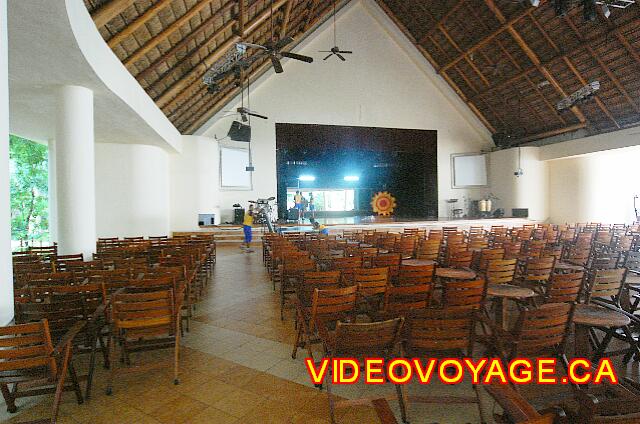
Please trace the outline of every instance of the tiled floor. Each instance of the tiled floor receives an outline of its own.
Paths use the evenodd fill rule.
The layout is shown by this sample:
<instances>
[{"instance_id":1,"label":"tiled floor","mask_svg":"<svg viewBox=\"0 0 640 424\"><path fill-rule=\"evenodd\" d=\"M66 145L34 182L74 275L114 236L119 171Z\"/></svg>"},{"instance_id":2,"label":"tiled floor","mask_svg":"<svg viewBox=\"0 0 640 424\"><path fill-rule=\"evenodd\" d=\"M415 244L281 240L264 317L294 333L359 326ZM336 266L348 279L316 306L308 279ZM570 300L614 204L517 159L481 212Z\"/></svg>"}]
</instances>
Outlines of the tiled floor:
<instances>
[{"instance_id":1,"label":"tiled floor","mask_svg":"<svg viewBox=\"0 0 640 424\"><path fill-rule=\"evenodd\" d=\"M157 370L138 374L123 375L116 380L112 397L104 394L106 371L99 366L94 385L93 397L82 405L77 405L71 393L66 393L59 417L59 423L296 423L314 424L329 423L326 393L312 387L303 364L304 352L300 351L297 361L290 358L294 334L291 310L284 322L279 319L279 300L264 270L259 249L253 254L242 253L237 247L219 248L217 265L205 299L197 306L196 317L191 324L191 331L183 338L180 385L173 386L171 374L171 354L167 351L146 352L138 362L157 362L160 366ZM410 411L411 423L480 423L477 407L473 405L451 405L446 408L438 405L412 404ZM5 422L18 422L46 416L51 403L51 396L19 400L20 413L10 416L0 404L0 421ZM335 393L347 398L393 393L393 386L371 386L359 385L336 387ZM338 411L341 423L378 423L372 407L358 407ZM434 384L426 387L410 386L409 392L424 394L449 393L473 395L469 385L449 386ZM487 415L491 415L494 405L485 395L483 401ZM77 357L81 370L86 359ZM399 417L395 401L390 404Z\"/></svg>"}]
</instances>

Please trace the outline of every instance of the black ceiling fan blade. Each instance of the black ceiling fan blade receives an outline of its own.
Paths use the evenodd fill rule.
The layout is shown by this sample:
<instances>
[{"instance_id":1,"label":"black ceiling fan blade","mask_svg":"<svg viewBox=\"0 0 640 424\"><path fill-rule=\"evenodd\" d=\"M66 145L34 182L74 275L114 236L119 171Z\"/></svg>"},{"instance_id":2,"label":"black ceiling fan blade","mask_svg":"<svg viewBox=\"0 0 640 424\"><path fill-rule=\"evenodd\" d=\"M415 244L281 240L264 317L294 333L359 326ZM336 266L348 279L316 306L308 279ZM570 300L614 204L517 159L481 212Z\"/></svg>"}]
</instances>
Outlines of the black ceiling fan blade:
<instances>
[{"instance_id":1,"label":"black ceiling fan blade","mask_svg":"<svg viewBox=\"0 0 640 424\"><path fill-rule=\"evenodd\" d=\"M284 73L282 65L279 59L274 55L270 55L270 58L273 65L274 69L276 73Z\"/></svg>"},{"instance_id":2,"label":"black ceiling fan blade","mask_svg":"<svg viewBox=\"0 0 640 424\"><path fill-rule=\"evenodd\" d=\"M283 52L280 54L284 57L285 57L301 61L308 63L312 63L313 62L313 58L308 56L298 54L290 52Z\"/></svg>"},{"instance_id":3,"label":"black ceiling fan blade","mask_svg":"<svg viewBox=\"0 0 640 424\"><path fill-rule=\"evenodd\" d=\"M324 58L325 61L330 58L333 54L334 53L331 53Z\"/></svg>"},{"instance_id":4,"label":"black ceiling fan blade","mask_svg":"<svg viewBox=\"0 0 640 424\"><path fill-rule=\"evenodd\" d=\"M340 53L336 53L336 56L343 61L347 61L346 60Z\"/></svg>"},{"instance_id":5,"label":"black ceiling fan blade","mask_svg":"<svg viewBox=\"0 0 640 424\"><path fill-rule=\"evenodd\" d=\"M351 51L341 51L340 49L339 53L344 54L353 54L353 52Z\"/></svg>"},{"instance_id":6,"label":"black ceiling fan blade","mask_svg":"<svg viewBox=\"0 0 640 424\"><path fill-rule=\"evenodd\" d=\"M269 118L266 116L251 112L248 112L247 115L258 118L267 120Z\"/></svg>"},{"instance_id":7,"label":"black ceiling fan blade","mask_svg":"<svg viewBox=\"0 0 640 424\"><path fill-rule=\"evenodd\" d=\"M274 48L275 50L279 50L286 46L294 41L294 40L292 37L288 36L287 37L280 39L276 44L275 42Z\"/></svg>"}]
</instances>

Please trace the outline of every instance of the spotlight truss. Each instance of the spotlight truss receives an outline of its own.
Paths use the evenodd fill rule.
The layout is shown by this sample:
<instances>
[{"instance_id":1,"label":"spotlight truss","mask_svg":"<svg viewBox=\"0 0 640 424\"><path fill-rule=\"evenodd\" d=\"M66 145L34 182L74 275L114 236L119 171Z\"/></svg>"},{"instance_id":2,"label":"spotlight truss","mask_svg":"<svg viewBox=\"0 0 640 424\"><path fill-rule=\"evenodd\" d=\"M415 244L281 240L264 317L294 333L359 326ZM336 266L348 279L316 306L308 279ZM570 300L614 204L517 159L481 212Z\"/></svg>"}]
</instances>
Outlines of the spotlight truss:
<instances>
[{"instance_id":1,"label":"spotlight truss","mask_svg":"<svg viewBox=\"0 0 640 424\"><path fill-rule=\"evenodd\" d=\"M581 103L593 97L600 88L600 81L593 81L570 95L559 101L556 106L558 111L570 108L576 104Z\"/></svg>"}]
</instances>

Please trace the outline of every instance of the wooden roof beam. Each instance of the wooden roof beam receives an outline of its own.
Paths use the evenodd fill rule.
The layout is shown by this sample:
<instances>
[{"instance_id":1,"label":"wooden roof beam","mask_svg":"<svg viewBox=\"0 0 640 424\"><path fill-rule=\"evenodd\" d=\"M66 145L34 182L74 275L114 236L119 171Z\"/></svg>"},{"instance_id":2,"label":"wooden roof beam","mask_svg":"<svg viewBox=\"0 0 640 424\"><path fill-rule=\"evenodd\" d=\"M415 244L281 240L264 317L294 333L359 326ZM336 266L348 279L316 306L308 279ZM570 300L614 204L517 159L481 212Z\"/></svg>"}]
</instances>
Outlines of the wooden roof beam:
<instances>
[{"instance_id":1,"label":"wooden roof beam","mask_svg":"<svg viewBox=\"0 0 640 424\"><path fill-rule=\"evenodd\" d=\"M120 14L127 8L135 3L135 0L111 0L105 4L92 14L92 17L97 28L101 28L108 23L113 19Z\"/></svg>"},{"instance_id":2,"label":"wooden roof beam","mask_svg":"<svg viewBox=\"0 0 640 424\"><path fill-rule=\"evenodd\" d=\"M621 128L621 127L615 118L607 107L597 95L594 98L597 105L608 118L617 128ZM569 58L565 56L564 61L567 66L580 82L582 86L588 85L588 82L577 69L573 63Z\"/></svg>"},{"instance_id":3,"label":"wooden roof beam","mask_svg":"<svg viewBox=\"0 0 640 424\"><path fill-rule=\"evenodd\" d=\"M581 123L575 124L568 126L559 128L528 136L518 140L518 144L522 144L533 141L555 136L570 132L573 132L582 129L586 128L587 124L586 123Z\"/></svg>"},{"instance_id":4,"label":"wooden roof beam","mask_svg":"<svg viewBox=\"0 0 640 424\"><path fill-rule=\"evenodd\" d=\"M132 22L127 25L119 32L109 39L107 43L112 49L134 33L138 29L142 27L147 22L158 14L158 12L168 6L173 0L161 0L150 7L141 15Z\"/></svg>"},{"instance_id":5,"label":"wooden roof beam","mask_svg":"<svg viewBox=\"0 0 640 424\"><path fill-rule=\"evenodd\" d=\"M516 30L509 23L507 26L507 30L510 34L536 67L545 77L562 97L567 97L567 94L555 78L542 64L539 58ZM504 24L508 22L493 0L484 0L489 9L493 12L498 20ZM586 118L578 106L573 106L571 109L581 123L586 122Z\"/></svg>"},{"instance_id":6,"label":"wooden roof beam","mask_svg":"<svg viewBox=\"0 0 640 424\"><path fill-rule=\"evenodd\" d=\"M594 50L588 42L584 42L584 39L575 25L571 20L566 17L564 20L574 33L577 38L582 42L589 53L608 77L614 84L618 90L637 113L640 113L640 108L631 96L611 70L607 64L603 62L599 55ZM617 125L619 129L621 127Z\"/></svg>"},{"instance_id":7,"label":"wooden roof beam","mask_svg":"<svg viewBox=\"0 0 640 424\"><path fill-rule=\"evenodd\" d=\"M375 0L378 5L396 25L407 38L422 54L431 64L435 68L437 69L437 63L425 48L418 43L405 26L384 2L383 0ZM454 90L463 101L468 106L491 133L495 133L496 129L479 110L472 101L469 101L462 91L449 76L444 73L441 75L445 80Z\"/></svg>"},{"instance_id":8,"label":"wooden roof beam","mask_svg":"<svg viewBox=\"0 0 640 424\"><path fill-rule=\"evenodd\" d=\"M291 17L291 13L293 6L294 0L288 0L287 4L285 8L283 20L280 32L280 37L281 39L285 37L289 28L288 28Z\"/></svg>"},{"instance_id":9,"label":"wooden roof beam","mask_svg":"<svg viewBox=\"0 0 640 424\"><path fill-rule=\"evenodd\" d=\"M200 34L208 29L215 20L219 18L235 5L235 0L230 0L214 14L213 14L206 20L202 22L200 26L183 38L139 73L134 75L139 81L148 77L149 73L155 70L156 67L167 60L178 52L182 48L186 46ZM183 63L191 58L194 53L199 53L202 48L207 46L212 41L232 28L235 24L234 20L230 20L216 31L201 44L196 46L193 50L185 52L184 56L171 68L157 79L153 84L172 72Z\"/></svg>"},{"instance_id":10,"label":"wooden roof beam","mask_svg":"<svg viewBox=\"0 0 640 424\"><path fill-rule=\"evenodd\" d=\"M472 46L468 48L460 55L448 63L442 66L439 70L439 72L443 72L450 68L462 60L470 54L490 43L494 38L509 28L514 24L534 11L537 8L529 7L527 9L508 20L501 21L501 26L493 32ZM547 0L541 0L539 8L547 2Z\"/></svg>"},{"instance_id":11,"label":"wooden roof beam","mask_svg":"<svg viewBox=\"0 0 640 424\"><path fill-rule=\"evenodd\" d=\"M426 34L423 35L418 41L419 44L422 44L439 29L444 29L444 24L449 17L450 17L457 11L465 4L466 0L458 0L458 2L450 9L438 20L436 20L436 25L429 29ZM433 18L433 16L429 11L429 13Z\"/></svg>"},{"instance_id":12,"label":"wooden roof beam","mask_svg":"<svg viewBox=\"0 0 640 424\"><path fill-rule=\"evenodd\" d=\"M245 7L246 9L246 0L238 0L238 11L237 15L238 31L239 34L244 34L245 26L246 12Z\"/></svg>"},{"instance_id":13,"label":"wooden roof beam","mask_svg":"<svg viewBox=\"0 0 640 424\"><path fill-rule=\"evenodd\" d=\"M586 39L581 43L577 44L575 48L564 51L564 54L553 57L542 63L543 67L550 64L557 60L563 60L565 56L568 57L585 48L585 44L588 44L596 42L602 42L609 34L613 34L616 30L612 29L605 33ZM485 96L512 83L525 76L538 68L534 65L524 69L520 72L502 81L495 85L490 87L485 90L480 92L476 95L471 96L470 99L474 101L479 97ZM632 21L624 25L624 29L628 27L633 28L638 25L638 21Z\"/></svg>"},{"instance_id":14,"label":"wooden roof beam","mask_svg":"<svg viewBox=\"0 0 640 424\"><path fill-rule=\"evenodd\" d=\"M312 19L319 2L319 0L309 0L312 2L308 10L308 13L305 25L304 26L304 31L306 32L310 27Z\"/></svg>"},{"instance_id":15,"label":"wooden roof beam","mask_svg":"<svg viewBox=\"0 0 640 424\"><path fill-rule=\"evenodd\" d=\"M187 134L191 132L203 125L209 119L221 110L233 97L232 95L229 99L224 102L217 102L213 108L200 108L205 109L202 115L196 118L197 114L193 117L198 121L194 121L186 130ZM308 28L306 28L306 21L304 27L301 26L299 30L302 35L311 28L314 28L323 22L325 18L330 12L333 9L329 8L323 9L322 13L315 17ZM266 59L264 69L260 67L253 71L251 78L255 80L271 68L271 62ZM343 6L349 2L349 0L344 0L341 7L339 4L338 10ZM239 88L236 88L235 95L239 93ZM295 47L293 45L290 49Z\"/></svg>"},{"instance_id":16,"label":"wooden roof beam","mask_svg":"<svg viewBox=\"0 0 640 424\"><path fill-rule=\"evenodd\" d=\"M180 120L185 114L189 120L189 118L194 119L197 117L197 113L190 113L190 110L196 106L207 95L207 91L204 85L199 83L199 80L194 80L187 90L191 95L187 99L170 113L170 115L177 114L179 115L176 119ZM270 35L269 32L262 34L260 38L253 41L259 44L265 42ZM177 97L166 105L165 109L175 106ZM296 25L302 25L302 20L298 14L296 17ZM211 96L211 100L204 103L210 104L218 97L214 96ZM249 73L250 78L254 78L254 74ZM199 107L196 111L200 111L203 107ZM299 30L297 26L295 32ZM252 66L256 66L255 62ZM222 91L224 92L225 86Z\"/></svg>"},{"instance_id":17,"label":"wooden roof beam","mask_svg":"<svg viewBox=\"0 0 640 424\"><path fill-rule=\"evenodd\" d=\"M128 67L128 66L132 65L160 43L168 38L172 34L202 11L206 7L214 0L203 0L198 2L183 15L150 39L142 46L123 60L123 64Z\"/></svg>"},{"instance_id":18,"label":"wooden roof beam","mask_svg":"<svg viewBox=\"0 0 640 424\"><path fill-rule=\"evenodd\" d=\"M245 38L252 32L260 26L264 21L270 17L271 11L265 9L262 13L248 24L242 37L235 35L226 40L222 45L217 48L208 56L201 61L179 80L178 80L154 100L163 108L167 106L166 102L170 99L176 100L181 99L190 93L190 89L194 83L199 80L197 74L204 74L214 63L225 55L227 51L243 38ZM278 0L273 7L274 13L289 0Z\"/></svg>"}]
</instances>

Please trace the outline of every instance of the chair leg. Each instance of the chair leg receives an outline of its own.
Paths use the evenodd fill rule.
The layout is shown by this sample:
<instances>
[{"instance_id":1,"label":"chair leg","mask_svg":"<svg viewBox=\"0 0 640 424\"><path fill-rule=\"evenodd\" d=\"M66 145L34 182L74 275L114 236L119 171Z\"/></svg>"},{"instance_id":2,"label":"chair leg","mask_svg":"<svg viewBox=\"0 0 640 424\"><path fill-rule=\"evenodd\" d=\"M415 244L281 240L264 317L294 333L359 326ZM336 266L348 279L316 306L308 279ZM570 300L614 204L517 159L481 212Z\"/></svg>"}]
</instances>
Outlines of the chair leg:
<instances>
[{"instance_id":1,"label":"chair leg","mask_svg":"<svg viewBox=\"0 0 640 424\"><path fill-rule=\"evenodd\" d=\"M180 383L179 378L179 354L180 336L180 332L176 330L176 338L174 348L174 384L177 385Z\"/></svg>"},{"instance_id":2,"label":"chair leg","mask_svg":"<svg viewBox=\"0 0 640 424\"><path fill-rule=\"evenodd\" d=\"M623 356L623 361L626 365L634 356L636 357L640 356L640 347L638 346L638 342L634 339L633 334L628 326L624 326L623 330L629 342L629 349L627 353Z\"/></svg>"},{"instance_id":3,"label":"chair leg","mask_svg":"<svg viewBox=\"0 0 640 424\"><path fill-rule=\"evenodd\" d=\"M56 385L54 400L52 408L52 413L51 422L56 424L60 404L62 399L62 395L64 390L64 386L65 378L70 363L72 345L68 345L65 350L62 364L62 368L59 370L58 381ZM74 384L77 384L77 380L76 380Z\"/></svg>"},{"instance_id":4,"label":"chair leg","mask_svg":"<svg viewBox=\"0 0 640 424\"><path fill-rule=\"evenodd\" d=\"M406 394L406 385L396 384L395 386L399 403L401 414L401 418L404 424L409 423L408 416L407 406L407 401L408 397Z\"/></svg>"},{"instance_id":5,"label":"chair leg","mask_svg":"<svg viewBox=\"0 0 640 424\"><path fill-rule=\"evenodd\" d=\"M603 339L599 344L598 348L594 354L593 358L593 362L595 363L599 361L605 354L607 348L609 344L613 337L613 331L615 330L608 330L606 333L605 337Z\"/></svg>"},{"instance_id":6,"label":"chair leg","mask_svg":"<svg viewBox=\"0 0 640 424\"><path fill-rule=\"evenodd\" d=\"M480 395L479 390L477 385L473 385L473 388L475 392L478 408L480 420L481 423L484 424L487 422L485 419L484 413L483 406Z\"/></svg>"},{"instance_id":7,"label":"chair leg","mask_svg":"<svg viewBox=\"0 0 640 424\"><path fill-rule=\"evenodd\" d=\"M7 411L10 413L16 413L17 411L17 407L15 404L15 398L11 393L9 389L7 384L1 384L0 389L7 405Z\"/></svg>"},{"instance_id":8,"label":"chair leg","mask_svg":"<svg viewBox=\"0 0 640 424\"><path fill-rule=\"evenodd\" d=\"M331 388L332 388L332 375L331 366L327 371L325 379L326 383L328 400L329 404L331 424L336 424L335 413L335 408L333 396Z\"/></svg>"},{"instance_id":9,"label":"chair leg","mask_svg":"<svg viewBox=\"0 0 640 424\"><path fill-rule=\"evenodd\" d=\"M301 324L299 324L297 330L293 348L292 355L291 355L293 359L296 359L297 355L297 351L299 346L303 328Z\"/></svg>"},{"instance_id":10,"label":"chair leg","mask_svg":"<svg viewBox=\"0 0 640 424\"><path fill-rule=\"evenodd\" d=\"M72 385L76 398L78 404L83 404L84 401L82 393L75 370L73 364L69 358L68 370Z\"/></svg>"},{"instance_id":11,"label":"chair leg","mask_svg":"<svg viewBox=\"0 0 640 424\"><path fill-rule=\"evenodd\" d=\"M87 380L85 392L85 397L87 400L90 399L92 384L93 377L95 368L96 356L97 345L100 338L98 334L94 334L93 338L92 343Z\"/></svg>"},{"instance_id":12,"label":"chair leg","mask_svg":"<svg viewBox=\"0 0 640 424\"><path fill-rule=\"evenodd\" d=\"M113 391L113 384L114 374L116 373L116 369L118 365L117 354L117 347L118 341L115 335L110 337L110 358L116 359L110 364L110 371L108 376L106 392L107 395L112 395ZM114 333L117 330L113 330Z\"/></svg>"}]
</instances>

